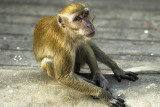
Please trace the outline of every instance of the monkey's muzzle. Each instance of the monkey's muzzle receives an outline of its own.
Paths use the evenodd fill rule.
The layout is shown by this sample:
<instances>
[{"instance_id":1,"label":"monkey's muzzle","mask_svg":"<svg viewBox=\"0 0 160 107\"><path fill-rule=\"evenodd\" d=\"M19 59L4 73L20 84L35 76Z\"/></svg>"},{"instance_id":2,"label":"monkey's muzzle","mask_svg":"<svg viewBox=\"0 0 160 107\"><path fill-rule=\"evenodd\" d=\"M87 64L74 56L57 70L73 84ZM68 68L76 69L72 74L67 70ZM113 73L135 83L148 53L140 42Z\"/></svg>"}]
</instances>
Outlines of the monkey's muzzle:
<instances>
[{"instance_id":1,"label":"monkey's muzzle","mask_svg":"<svg viewBox=\"0 0 160 107\"><path fill-rule=\"evenodd\" d=\"M89 37L93 37L95 35L95 31L92 32L87 35Z\"/></svg>"}]
</instances>

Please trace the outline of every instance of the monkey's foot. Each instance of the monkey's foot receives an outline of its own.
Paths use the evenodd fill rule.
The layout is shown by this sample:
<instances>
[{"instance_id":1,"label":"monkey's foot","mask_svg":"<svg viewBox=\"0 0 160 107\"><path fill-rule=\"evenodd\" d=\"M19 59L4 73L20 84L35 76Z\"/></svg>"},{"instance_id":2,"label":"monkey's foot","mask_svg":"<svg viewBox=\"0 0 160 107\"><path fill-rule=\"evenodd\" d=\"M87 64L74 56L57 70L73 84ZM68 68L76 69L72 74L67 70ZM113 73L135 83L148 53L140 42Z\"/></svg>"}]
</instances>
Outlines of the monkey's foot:
<instances>
[{"instance_id":1,"label":"monkey's foot","mask_svg":"<svg viewBox=\"0 0 160 107\"><path fill-rule=\"evenodd\" d=\"M109 105L112 107L126 107L125 102L123 99L119 98L112 98L114 99L110 100Z\"/></svg>"},{"instance_id":2,"label":"monkey's foot","mask_svg":"<svg viewBox=\"0 0 160 107\"><path fill-rule=\"evenodd\" d=\"M126 72L120 69L119 70L115 70L113 71L115 76L119 82L123 79L127 79L132 81L136 81L138 78L138 74L137 74L133 72Z\"/></svg>"}]
</instances>

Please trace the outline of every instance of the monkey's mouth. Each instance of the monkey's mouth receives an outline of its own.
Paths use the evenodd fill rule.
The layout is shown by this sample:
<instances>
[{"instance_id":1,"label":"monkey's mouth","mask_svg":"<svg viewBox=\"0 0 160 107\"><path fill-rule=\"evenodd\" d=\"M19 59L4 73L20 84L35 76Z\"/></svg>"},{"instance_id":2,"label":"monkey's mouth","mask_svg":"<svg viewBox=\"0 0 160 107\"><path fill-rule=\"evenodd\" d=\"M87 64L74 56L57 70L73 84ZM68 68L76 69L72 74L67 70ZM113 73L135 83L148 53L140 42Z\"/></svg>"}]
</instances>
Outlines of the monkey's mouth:
<instances>
[{"instance_id":1,"label":"monkey's mouth","mask_svg":"<svg viewBox=\"0 0 160 107\"><path fill-rule=\"evenodd\" d=\"M95 31L92 32L87 35L89 37L93 37L95 33Z\"/></svg>"}]
</instances>

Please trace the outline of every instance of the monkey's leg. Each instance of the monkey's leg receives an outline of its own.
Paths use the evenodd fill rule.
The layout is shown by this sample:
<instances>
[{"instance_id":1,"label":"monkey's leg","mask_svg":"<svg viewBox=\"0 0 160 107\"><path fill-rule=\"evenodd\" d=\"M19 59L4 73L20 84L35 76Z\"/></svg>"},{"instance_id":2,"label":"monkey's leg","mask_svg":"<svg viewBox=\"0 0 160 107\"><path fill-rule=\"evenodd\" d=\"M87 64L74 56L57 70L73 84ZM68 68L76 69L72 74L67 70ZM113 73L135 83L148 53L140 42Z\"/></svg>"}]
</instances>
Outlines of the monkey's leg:
<instances>
[{"instance_id":1,"label":"monkey's leg","mask_svg":"<svg viewBox=\"0 0 160 107\"><path fill-rule=\"evenodd\" d=\"M96 59L96 58L93 51L89 45L84 45L86 46L82 46L80 50L84 50L82 51L81 52L82 57L89 66L90 69L93 77L92 81L98 86L99 86L105 89L106 91L107 89L110 93L110 87L108 81L103 75L98 67L98 65Z\"/></svg>"},{"instance_id":2,"label":"monkey's leg","mask_svg":"<svg viewBox=\"0 0 160 107\"><path fill-rule=\"evenodd\" d=\"M94 96L98 98L112 107L126 107L124 103L124 100L118 98L118 99L113 97L110 93L110 92L105 90L101 88L91 84L82 79L77 75L72 73L71 73L67 75L66 75L60 79L59 80L60 83L80 92L85 93L85 94Z\"/></svg>"},{"instance_id":3,"label":"monkey's leg","mask_svg":"<svg viewBox=\"0 0 160 107\"><path fill-rule=\"evenodd\" d=\"M41 67L47 72L48 76L53 77L54 77L53 66L53 60L48 58L43 58L43 60L41 62Z\"/></svg>"},{"instance_id":4,"label":"monkey's leg","mask_svg":"<svg viewBox=\"0 0 160 107\"><path fill-rule=\"evenodd\" d=\"M95 45L92 41L90 44L90 45L93 50L96 57L98 61L99 61L110 67L114 73L114 74L118 81L121 81L121 79L128 79L134 81L138 79L137 74L132 72L124 72L114 61L110 58L101 50L99 50L101 49L97 47L96 44Z\"/></svg>"},{"instance_id":5,"label":"monkey's leg","mask_svg":"<svg viewBox=\"0 0 160 107\"><path fill-rule=\"evenodd\" d=\"M41 67L47 72L48 76L55 78L55 75L53 71L53 60L48 58L43 58L43 60L41 62ZM82 79L94 85L96 84L94 82L83 77L82 78ZM79 66L79 71L80 69L80 64Z\"/></svg>"},{"instance_id":6,"label":"monkey's leg","mask_svg":"<svg viewBox=\"0 0 160 107\"><path fill-rule=\"evenodd\" d=\"M97 84L93 81L92 81L85 77L81 75L80 75L79 71L80 73L80 67L84 65L85 63L82 59L80 51L77 51L76 54L76 56L74 68L74 73L75 73L80 76L82 77L82 79L92 84L97 86Z\"/></svg>"},{"instance_id":7,"label":"monkey's leg","mask_svg":"<svg viewBox=\"0 0 160 107\"><path fill-rule=\"evenodd\" d=\"M75 73L78 74L79 74L80 70L80 64L79 63L75 63L74 70Z\"/></svg>"},{"instance_id":8,"label":"monkey's leg","mask_svg":"<svg viewBox=\"0 0 160 107\"><path fill-rule=\"evenodd\" d=\"M92 84L97 86L97 84L93 81L90 80L83 76L81 76L79 72L80 72L80 64L76 63L74 68L74 72L78 75L82 77L82 79Z\"/></svg>"},{"instance_id":9,"label":"monkey's leg","mask_svg":"<svg viewBox=\"0 0 160 107\"><path fill-rule=\"evenodd\" d=\"M58 56L55 56L54 67L55 79L60 83L73 89L88 95L91 95L100 98L100 100L101 100L110 105L116 105L116 107L125 107L124 101L119 99L114 98L110 93L111 92L107 91L100 87L98 87L86 81L76 74L74 72L74 64L75 60L73 54L67 54L64 52L62 53L56 55ZM59 56L63 57L58 60L55 59Z\"/></svg>"},{"instance_id":10,"label":"monkey's leg","mask_svg":"<svg viewBox=\"0 0 160 107\"><path fill-rule=\"evenodd\" d=\"M55 76L54 72L53 71L53 60L48 58L43 58L43 60L41 62L41 67L47 72L48 76L49 76L54 78ZM94 85L95 85L97 84L92 81L83 77L82 78L82 79ZM77 72L79 72L80 68L80 64L77 69L76 68Z\"/></svg>"},{"instance_id":11,"label":"monkey's leg","mask_svg":"<svg viewBox=\"0 0 160 107\"><path fill-rule=\"evenodd\" d=\"M48 58L43 58L43 60L41 62L41 67L47 72L48 76L53 77L54 79L55 76L53 70L53 60ZM94 85L97 85L92 81L83 77L82 78L82 79ZM80 70L80 65L78 66L79 70L78 71Z\"/></svg>"}]
</instances>

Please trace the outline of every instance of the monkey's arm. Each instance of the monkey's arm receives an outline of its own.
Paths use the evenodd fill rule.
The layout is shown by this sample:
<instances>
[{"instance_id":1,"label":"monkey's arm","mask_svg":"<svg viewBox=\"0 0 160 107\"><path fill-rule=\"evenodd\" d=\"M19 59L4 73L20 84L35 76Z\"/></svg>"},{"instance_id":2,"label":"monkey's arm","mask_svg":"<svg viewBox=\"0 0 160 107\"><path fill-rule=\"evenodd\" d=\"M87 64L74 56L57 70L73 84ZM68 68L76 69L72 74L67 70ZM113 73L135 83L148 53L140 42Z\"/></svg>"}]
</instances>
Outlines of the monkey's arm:
<instances>
[{"instance_id":1,"label":"monkey's arm","mask_svg":"<svg viewBox=\"0 0 160 107\"><path fill-rule=\"evenodd\" d=\"M124 72L113 60L109 57L97 46L96 45L95 43L91 42L90 41L90 45L93 50L96 57L98 61L99 61L110 67L114 73L116 78L117 78L118 81L121 81L121 79L128 79L134 81L138 79L137 74L132 72Z\"/></svg>"},{"instance_id":2,"label":"monkey's arm","mask_svg":"<svg viewBox=\"0 0 160 107\"><path fill-rule=\"evenodd\" d=\"M59 82L73 89L88 95L96 96L94 97L100 98L100 100L101 100L105 103L106 103L112 107L114 106L115 107L125 107L124 100L119 98L116 98L111 95L109 91L104 90L104 89L91 84L85 81L79 77L78 76L78 75L71 73L67 75L60 79Z\"/></svg>"},{"instance_id":3,"label":"monkey's arm","mask_svg":"<svg viewBox=\"0 0 160 107\"><path fill-rule=\"evenodd\" d=\"M81 52L82 57L87 64L88 64L91 71L92 77L93 75L92 81L93 81L95 85L99 86L106 90L110 91L109 81L108 83L108 81L100 71L100 68L99 70L97 62L96 57L91 47L89 46L91 45L85 44L79 48L81 49L79 50L84 50L82 51Z\"/></svg>"},{"instance_id":4,"label":"monkey's arm","mask_svg":"<svg viewBox=\"0 0 160 107\"><path fill-rule=\"evenodd\" d=\"M64 54L60 56L63 58L61 58L54 63L55 69L55 77L60 83L73 89L88 95L90 95L100 98L100 100L101 100L110 105L116 105L116 107L125 107L123 106L119 106L121 105L125 105L124 102L124 100L114 98L109 91L107 91L100 87L98 87L84 80L79 76L75 74L72 68L74 66L72 66L74 61L71 59L74 58L67 55L68 54Z\"/></svg>"},{"instance_id":5,"label":"monkey's arm","mask_svg":"<svg viewBox=\"0 0 160 107\"><path fill-rule=\"evenodd\" d=\"M112 107L112 106L119 107L125 107L124 100L119 98L118 99L113 97L110 93L109 91L104 90L104 89L91 84L87 82L81 78L77 75L71 72L71 73L68 74L63 77L62 77L58 80L60 83L73 89L83 93L87 95L91 95L96 97L103 101L105 103L106 103Z\"/></svg>"},{"instance_id":6,"label":"monkey's arm","mask_svg":"<svg viewBox=\"0 0 160 107\"><path fill-rule=\"evenodd\" d=\"M76 74L75 74L73 70L74 60L74 55L72 55L68 53L65 53L63 50L63 53L56 54L58 55L54 57L56 58L60 58L59 59L54 61L55 62L54 65L55 70L54 68L55 77L60 83L76 90L86 94L91 95L98 97L101 92L101 90L104 94L109 92L106 91L106 92L102 90L102 88L96 86L90 83L82 78ZM108 93L107 96L110 96Z\"/></svg>"}]
</instances>

